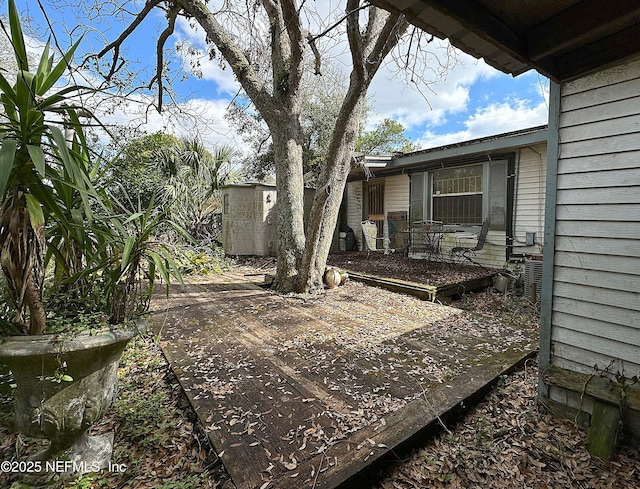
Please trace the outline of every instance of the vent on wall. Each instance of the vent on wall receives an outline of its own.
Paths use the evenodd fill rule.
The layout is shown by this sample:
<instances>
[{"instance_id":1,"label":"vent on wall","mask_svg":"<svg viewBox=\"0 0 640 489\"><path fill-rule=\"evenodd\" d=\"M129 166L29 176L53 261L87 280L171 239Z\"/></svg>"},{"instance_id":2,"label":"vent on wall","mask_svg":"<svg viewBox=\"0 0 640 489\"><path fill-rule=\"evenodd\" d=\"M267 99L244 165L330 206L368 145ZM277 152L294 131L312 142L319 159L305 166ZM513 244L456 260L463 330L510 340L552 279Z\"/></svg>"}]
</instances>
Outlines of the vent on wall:
<instances>
[{"instance_id":1,"label":"vent on wall","mask_svg":"<svg viewBox=\"0 0 640 489\"><path fill-rule=\"evenodd\" d=\"M539 306L542 290L542 278L543 262L539 260L525 260L524 275L524 291L525 297L535 301Z\"/></svg>"}]
</instances>

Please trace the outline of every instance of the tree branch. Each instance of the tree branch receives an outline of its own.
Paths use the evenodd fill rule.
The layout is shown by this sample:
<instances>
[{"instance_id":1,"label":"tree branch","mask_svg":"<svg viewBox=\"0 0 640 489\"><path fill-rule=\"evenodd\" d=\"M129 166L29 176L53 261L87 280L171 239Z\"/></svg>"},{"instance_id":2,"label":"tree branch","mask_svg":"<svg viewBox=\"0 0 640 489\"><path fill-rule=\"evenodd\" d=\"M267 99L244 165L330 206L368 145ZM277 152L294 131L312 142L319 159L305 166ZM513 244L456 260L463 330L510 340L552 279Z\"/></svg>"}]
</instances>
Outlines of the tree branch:
<instances>
[{"instance_id":1,"label":"tree branch","mask_svg":"<svg viewBox=\"0 0 640 489\"><path fill-rule=\"evenodd\" d=\"M299 13L294 0L281 0L282 15L285 20L285 25L288 35L290 49L289 70L289 81L288 85L291 90L296 91L302 77L302 63L304 51L304 36L301 27Z\"/></svg>"},{"instance_id":2,"label":"tree branch","mask_svg":"<svg viewBox=\"0 0 640 489\"><path fill-rule=\"evenodd\" d=\"M351 56L353 64L353 69L352 76L356 76L360 79L364 80L366 72L364 64L364 57L365 59L363 40L360 32L359 23L359 15L355 15L351 14L346 16L347 22L347 36L350 48ZM347 12L354 12L359 10L359 0L347 0Z\"/></svg>"},{"instance_id":3,"label":"tree branch","mask_svg":"<svg viewBox=\"0 0 640 489\"><path fill-rule=\"evenodd\" d=\"M161 4L165 0L147 0L143 9L138 13L133 21L121 34L117 39L108 45L96 55L91 57L94 57L100 59L107 53L113 49L114 55L110 70L105 79L109 82L117 70L117 62L119 57L120 47L122 44L142 22L151 11L154 8Z\"/></svg>"},{"instance_id":4,"label":"tree branch","mask_svg":"<svg viewBox=\"0 0 640 489\"><path fill-rule=\"evenodd\" d=\"M370 53L367 57L366 64L369 73L371 73L370 78L376 73L380 65L389 52L397 45L400 38L407 29L409 25L403 15L393 14L388 14L383 26L375 38L375 42Z\"/></svg>"},{"instance_id":5,"label":"tree branch","mask_svg":"<svg viewBox=\"0 0 640 489\"><path fill-rule=\"evenodd\" d=\"M367 2L368 3L363 4L352 10L346 12L344 16L320 33L312 37L311 40L315 41L317 39L326 35L331 31L348 19L349 16L355 14L361 10L368 8L371 5Z\"/></svg>"},{"instance_id":6,"label":"tree branch","mask_svg":"<svg viewBox=\"0 0 640 489\"><path fill-rule=\"evenodd\" d=\"M278 108L273 102L271 95L268 91L264 82L257 74L243 52L209 10L202 0L178 0L184 11L195 19L205 31L209 40L214 43L222 55L229 64L235 76L259 111L264 114L277 112Z\"/></svg>"},{"instance_id":7,"label":"tree branch","mask_svg":"<svg viewBox=\"0 0 640 489\"><path fill-rule=\"evenodd\" d=\"M176 5L172 5L170 10L167 15L168 20L168 24L166 28L159 37L156 46L156 74L149 83L149 89L153 84L154 80L157 81L158 87L158 105L157 110L161 113L163 102L163 82L164 60L164 46L167 40L174 32L176 19L180 10L180 6Z\"/></svg>"},{"instance_id":8,"label":"tree branch","mask_svg":"<svg viewBox=\"0 0 640 489\"><path fill-rule=\"evenodd\" d=\"M319 51L315 43L315 38L309 33L307 33L307 40L314 56L315 61L315 65L314 74L317 75L322 75L321 70L321 56Z\"/></svg>"}]
</instances>

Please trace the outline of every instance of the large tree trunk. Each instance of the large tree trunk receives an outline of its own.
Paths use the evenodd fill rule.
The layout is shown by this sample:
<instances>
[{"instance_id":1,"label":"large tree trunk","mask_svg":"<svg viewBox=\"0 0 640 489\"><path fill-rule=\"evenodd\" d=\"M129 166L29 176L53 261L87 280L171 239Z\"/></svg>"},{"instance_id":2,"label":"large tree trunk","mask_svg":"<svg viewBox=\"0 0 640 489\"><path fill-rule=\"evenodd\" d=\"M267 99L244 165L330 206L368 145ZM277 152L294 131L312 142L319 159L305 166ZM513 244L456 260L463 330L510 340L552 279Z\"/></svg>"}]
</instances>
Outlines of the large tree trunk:
<instances>
[{"instance_id":1,"label":"large tree trunk","mask_svg":"<svg viewBox=\"0 0 640 489\"><path fill-rule=\"evenodd\" d=\"M299 6L295 0L264 1L260 2L269 19L272 78L268 84L254 67L255 59L251 60L226 28L216 18L216 13L212 12L203 0L180 0L179 3L187 13L195 18L229 64L238 80L269 127L275 153L277 201L276 205L278 238L278 266L274 287L281 292L290 292L294 290L304 248L303 197L304 189L302 155L302 132L300 124L300 86L303 69L302 63L306 42L299 16Z\"/></svg>"},{"instance_id":2,"label":"large tree trunk","mask_svg":"<svg viewBox=\"0 0 640 489\"><path fill-rule=\"evenodd\" d=\"M281 292L300 291L316 291L322 287L322 276L330 247L345 184L358 131L359 117L352 117L364 97L373 76L408 24L400 17L372 7L367 8L367 16L362 18L366 26L360 24L362 10L360 0L347 0L346 13L347 33L353 64L350 88L342 107L339 121L334 130L324 169L321 175L307 231L309 235L305 245L305 231L303 221L303 197L302 134L300 126L300 85L304 67L302 63L307 40L300 16L301 5L295 0L264 1L260 2L269 19L272 79L267 84L253 65L254 60L239 46L234 37L219 21L203 0L179 0L179 5L200 24L230 66L238 80L270 128L275 152L277 201L278 265L275 288Z\"/></svg>"},{"instance_id":3,"label":"large tree trunk","mask_svg":"<svg viewBox=\"0 0 640 489\"><path fill-rule=\"evenodd\" d=\"M294 291L305 245L304 223L303 219L304 207L304 189L302 155L302 138L301 129L295 117L279 121L277 130L272 128L272 135L275 154L277 201L276 205L278 240L277 251L278 258L276 276L273 287L277 290L283 292L289 292Z\"/></svg>"},{"instance_id":4,"label":"large tree trunk","mask_svg":"<svg viewBox=\"0 0 640 489\"><path fill-rule=\"evenodd\" d=\"M307 239L296 288L298 292L315 293L323 291L323 277L336 226L347 178L351 168L353 153L358 135L362 108L366 93L366 87L352 85L344 101L327 154L327 159L320 175L314 200L306 230Z\"/></svg>"},{"instance_id":5,"label":"large tree trunk","mask_svg":"<svg viewBox=\"0 0 640 489\"><path fill-rule=\"evenodd\" d=\"M307 229L306 245L296 288L298 292L317 292L323 289L322 279L331 245L346 182L351 166L351 160L357 139L360 120L360 112L369 86L383 59L396 44L408 25L402 17L386 13L373 7L369 8L367 26L364 32L355 13L359 10L360 4L359 0L347 0L347 11L353 13L347 16L347 32L353 64L349 88L345 97L333 132L326 159L320 178Z\"/></svg>"}]
</instances>

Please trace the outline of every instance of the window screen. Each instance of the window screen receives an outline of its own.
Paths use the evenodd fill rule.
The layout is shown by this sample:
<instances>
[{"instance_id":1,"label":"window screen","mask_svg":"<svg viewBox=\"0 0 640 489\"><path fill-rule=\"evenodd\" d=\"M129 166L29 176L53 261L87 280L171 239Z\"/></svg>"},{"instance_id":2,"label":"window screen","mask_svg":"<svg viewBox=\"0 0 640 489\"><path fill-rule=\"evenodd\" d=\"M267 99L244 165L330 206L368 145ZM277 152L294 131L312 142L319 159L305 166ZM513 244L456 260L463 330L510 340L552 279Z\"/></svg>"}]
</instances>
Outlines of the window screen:
<instances>
[{"instance_id":1,"label":"window screen","mask_svg":"<svg viewBox=\"0 0 640 489\"><path fill-rule=\"evenodd\" d=\"M482 204L483 170L482 164L464 167L438 170L432 173L432 187L433 209L432 215L434 220L442 221L446 224L477 224L482 222Z\"/></svg>"}]
</instances>

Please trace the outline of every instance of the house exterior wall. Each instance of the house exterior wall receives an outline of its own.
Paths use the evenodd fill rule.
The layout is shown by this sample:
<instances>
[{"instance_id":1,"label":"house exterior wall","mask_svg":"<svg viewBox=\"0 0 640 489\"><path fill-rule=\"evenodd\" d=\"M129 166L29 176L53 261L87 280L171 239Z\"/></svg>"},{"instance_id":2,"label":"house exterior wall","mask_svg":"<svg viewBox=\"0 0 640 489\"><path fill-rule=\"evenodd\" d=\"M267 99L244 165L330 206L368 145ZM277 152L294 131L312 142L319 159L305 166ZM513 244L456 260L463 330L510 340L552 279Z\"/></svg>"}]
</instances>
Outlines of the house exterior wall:
<instances>
[{"instance_id":1,"label":"house exterior wall","mask_svg":"<svg viewBox=\"0 0 640 489\"><path fill-rule=\"evenodd\" d=\"M543 310L541 337L549 345L541 344L541 362L589 375L600 375L604 373L614 380L617 375L629 378L640 374L640 56L626 63L562 85L559 90L557 180L547 191L554 193L555 205L547 211L547 227L553 226L553 255L545 258L545 292L552 297L547 303L548 311ZM580 394L549 385L547 395L552 400L590 412L593 403L585 402ZM635 413L628 424L640 435L640 413Z\"/></svg>"},{"instance_id":2,"label":"house exterior wall","mask_svg":"<svg viewBox=\"0 0 640 489\"><path fill-rule=\"evenodd\" d=\"M514 237L512 252L518 254L537 254L541 252L544 243L544 213L547 148L546 142L537 142L531 145L509 150L515 161L514 193L512 205ZM394 240L393 233L397 225L389 226L389 215L395 218L398 212L408 213L407 226L413 221L431 218L428 200L429 186L429 171L425 170L411 173L403 173L384 177L385 192L384 197L385 234L391 237L391 247L402 249L407 245L400 232ZM484 249L476 254L475 260L483 266L498 268L503 267L506 260L506 232L492 229L489 233ZM346 193L347 224L356 231L356 235L361 240L360 223L362 219L364 206L363 181L352 181L347 184ZM475 237L468 240L456 240L456 234L446 234L442 241L443 256L449 256L451 248L462 245L472 247L476 244ZM535 242L533 246L526 246L527 233L535 233ZM485 161L485 175L489 170L486 156L480 161L470 164L480 164ZM488 192L484 197L488 209Z\"/></svg>"},{"instance_id":3,"label":"house exterior wall","mask_svg":"<svg viewBox=\"0 0 640 489\"><path fill-rule=\"evenodd\" d=\"M546 165L547 156L546 143L543 143L521 149L516 157L516 185L514 209L514 252L535 253L542 252L542 247L544 243L544 217L545 199ZM531 247L525 246L527 233L535 233L535 246Z\"/></svg>"},{"instance_id":4,"label":"house exterior wall","mask_svg":"<svg viewBox=\"0 0 640 489\"><path fill-rule=\"evenodd\" d=\"M405 174L401 174L388 177L385 180L385 194L384 198L385 214L392 212L409 212L409 177Z\"/></svg>"},{"instance_id":5,"label":"house exterior wall","mask_svg":"<svg viewBox=\"0 0 640 489\"><path fill-rule=\"evenodd\" d=\"M407 174L390 176L385 178L385 192L384 199L385 221L385 236L390 237L390 243L388 247L399 250L405 250L408 245L408 236L405 232L408 228L409 200L409 178Z\"/></svg>"},{"instance_id":6,"label":"house exterior wall","mask_svg":"<svg viewBox=\"0 0 640 489\"><path fill-rule=\"evenodd\" d=\"M534 145L517 149L515 153L515 180L514 184L513 219L514 239L512 252L518 254L536 254L542 251L544 236L544 213L546 162L547 157L546 143L539 143ZM474 260L483 266L497 268L503 267L506 261L506 232L492 229L489 233L484 248L475 254ZM412 194L410 204L418 209L412 209L412 221L417 216L423 216L422 219L429 219L430 215L428 202L429 180L428 172L413 173L411 179L413 190L421 192L422 198ZM476 241L475 237L461 240L454 234L445 234L442 243L443 255L448 256L452 248L458 246L474 247ZM526 247L526 233L535 233L535 245Z\"/></svg>"},{"instance_id":7,"label":"house exterior wall","mask_svg":"<svg viewBox=\"0 0 640 489\"><path fill-rule=\"evenodd\" d=\"M361 224L363 213L363 181L353 181L347 183L346 188L347 210L347 225L353 229L358 243L359 250L362 250L362 239Z\"/></svg>"}]
</instances>

